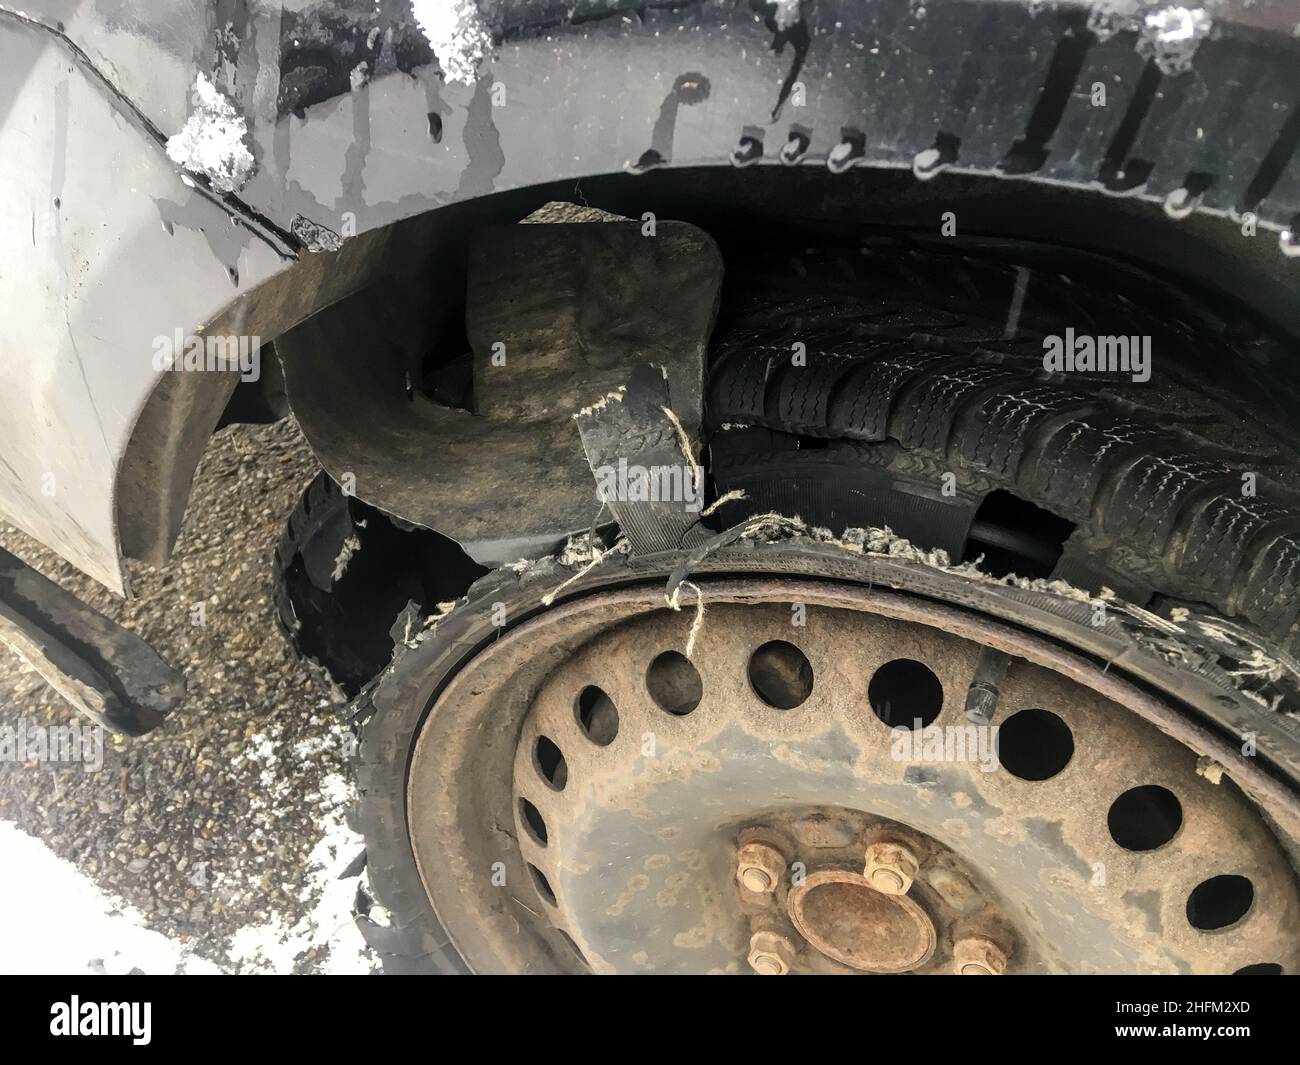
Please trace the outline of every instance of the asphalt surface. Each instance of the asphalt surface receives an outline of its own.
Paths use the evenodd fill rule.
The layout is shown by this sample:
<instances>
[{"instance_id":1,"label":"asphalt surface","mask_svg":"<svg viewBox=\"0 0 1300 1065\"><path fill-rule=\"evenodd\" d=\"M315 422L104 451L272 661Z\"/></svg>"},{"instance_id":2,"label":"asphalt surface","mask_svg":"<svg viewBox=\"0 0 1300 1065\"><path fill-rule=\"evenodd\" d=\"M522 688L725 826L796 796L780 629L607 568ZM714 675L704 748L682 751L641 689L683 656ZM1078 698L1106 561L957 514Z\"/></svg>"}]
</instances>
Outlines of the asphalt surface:
<instances>
[{"instance_id":1,"label":"asphalt surface","mask_svg":"<svg viewBox=\"0 0 1300 1065\"><path fill-rule=\"evenodd\" d=\"M273 621L270 558L286 518L318 468L292 418L270 426L231 426L215 435L204 454L173 560L163 568L131 564L134 598L126 603L21 533L0 524L0 545L153 644L167 661L187 674L187 696L165 725L143 738L106 740L102 769L0 760L0 817L39 839L110 895L142 912L146 924L227 971L366 971L365 952L341 962L335 940L348 914L320 917L322 893L338 894L338 870L361 856L361 841L342 824L352 798L347 743L337 702L293 657ZM83 721L18 657L0 644L0 725L48 725ZM3 875L20 878L23 870L8 868Z\"/></svg>"}]
</instances>

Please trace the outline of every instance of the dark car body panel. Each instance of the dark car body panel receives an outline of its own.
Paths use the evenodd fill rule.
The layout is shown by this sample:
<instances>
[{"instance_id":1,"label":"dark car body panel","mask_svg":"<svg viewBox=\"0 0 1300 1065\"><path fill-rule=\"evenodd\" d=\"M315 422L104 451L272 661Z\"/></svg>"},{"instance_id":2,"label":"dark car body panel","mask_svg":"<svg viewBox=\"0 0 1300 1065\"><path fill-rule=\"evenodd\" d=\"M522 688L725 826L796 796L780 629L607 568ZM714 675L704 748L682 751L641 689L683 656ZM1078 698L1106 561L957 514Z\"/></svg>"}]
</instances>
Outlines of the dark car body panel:
<instances>
[{"instance_id":1,"label":"dark car body panel","mask_svg":"<svg viewBox=\"0 0 1300 1065\"><path fill-rule=\"evenodd\" d=\"M12 252L0 306L0 513L115 590L126 590L123 555L161 560L175 535L197 457L236 381L232 373L178 374L155 369L152 346L160 335L254 334L264 341L377 276L394 225L494 194L603 175L699 168L795 166L830 173L856 168L943 169L1003 181L1076 188L1092 198L1123 196L1132 213L1161 223L1179 189L1196 194L1198 219L1230 250L1247 215L1254 235L1226 256L1268 257L1270 311L1294 318L1290 229L1300 211L1300 72L1297 4L1095 5L959 0L946 3L725 0L662 4L507 0L440 4L459 21L429 33L432 5L408 0L224 0L151 12L125 0L34 0L18 10L0 6L0 152L9 188L0 211L0 234ZM195 119L200 79L213 88L244 130L216 169L168 155L169 141ZM240 177L226 190L215 175L228 162Z\"/></svg>"}]
</instances>

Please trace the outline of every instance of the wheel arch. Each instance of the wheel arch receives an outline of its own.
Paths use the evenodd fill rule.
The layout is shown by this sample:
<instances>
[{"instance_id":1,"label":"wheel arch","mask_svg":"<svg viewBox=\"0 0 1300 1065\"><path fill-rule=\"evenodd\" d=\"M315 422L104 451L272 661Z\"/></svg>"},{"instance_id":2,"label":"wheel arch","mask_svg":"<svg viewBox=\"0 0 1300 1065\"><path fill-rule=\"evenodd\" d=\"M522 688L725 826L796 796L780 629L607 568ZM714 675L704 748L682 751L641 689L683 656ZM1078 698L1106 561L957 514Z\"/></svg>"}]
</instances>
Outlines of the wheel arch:
<instances>
[{"instance_id":1,"label":"wheel arch","mask_svg":"<svg viewBox=\"0 0 1300 1065\"><path fill-rule=\"evenodd\" d=\"M365 176L355 221L361 232L336 251L308 255L238 298L207 326L274 338L404 264L425 268L432 247L459 247L476 225L519 215L549 196L590 200L637 217L653 207L699 212L706 204L747 219L831 223L853 202L870 213L873 195L888 190L889 221L938 228L945 207L957 206L962 234L979 237L1018 214L1024 233L1179 268L1240 297L1300 334L1293 259L1279 253L1300 202L1292 151L1300 121L1283 103L1296 43L1270 27L1243 26L1243 13L1226 9L1187 71L1158 74L1173 101L1154 115L1141 27L1122 18L1115 36L1088 28L1080 9L1066 4L1040 16L1017 4L971 2L915 20L904 3L800 8L807 37L776 23L773 3L727 13L696 5L550 20L537 4L502 38L473 85L435 84L434 66L380 71L360 88L311 94L269 116L251 116L260 169L243 195L250 209L298 238L338 223L328 201L296 179L282 143L349 186L357 150ZM135 421L115 482L114 514L124 556L159 562L176 539L193 470L234 384L212 374L159 379ZM1183 143L1195 104L1173 91L1190 78L1202 92L1228 83L1243 61L1262 62L1261 93L1273 102L1246 140L1212 128L1209 148ZM907 74L906 55L884 55L837 77L845 50L879 34L904 36L952 77L913 82L903 96L886 70ZM982 112L986 114L936 178L914 183L912 169L937 134ZM637 88L621 95L617 115L593 101L584 118L571 107L579 83L556 74L571 68ZM1190 170L1220 169L1191 216L1174 225L1164 207ZM951 52L954 29L1026 44L1015 62ZM1094 67L1115 68L1112 106L1089 111L1067 90L1085 85ZM1121 149L1151 165L1145 183L1122 189L1103 173ZM420 123L402 110L398 130L378 127L378 107L414 106L412 91L433 101ZM1027 138L1046 153L1038 168L1023 172L1007 161ZM991 76L986 60L1006 72L997 92L965 99L961 87ZM431 304L452 315L459 303L454 269ZM808 130L808 146L791 166L780 150L799 130ZM1258 212L1259 237L1241 240L1240 211ZM802 79L813 103L802 111L789 96L791 79ZM1089 34L1081 64L1071 69L1067 39ZM513 103L495 109L489 96L502 85ZM282 37L279 57L282 85L291 56ZM854 154L846 168L834 159L846 144ZM708 175L704 195L689 194L700 174ZM310 420L303 425L310 442L321 432ZM569 115L559 127L542 117Z\"/></svg>"}]
</instances>

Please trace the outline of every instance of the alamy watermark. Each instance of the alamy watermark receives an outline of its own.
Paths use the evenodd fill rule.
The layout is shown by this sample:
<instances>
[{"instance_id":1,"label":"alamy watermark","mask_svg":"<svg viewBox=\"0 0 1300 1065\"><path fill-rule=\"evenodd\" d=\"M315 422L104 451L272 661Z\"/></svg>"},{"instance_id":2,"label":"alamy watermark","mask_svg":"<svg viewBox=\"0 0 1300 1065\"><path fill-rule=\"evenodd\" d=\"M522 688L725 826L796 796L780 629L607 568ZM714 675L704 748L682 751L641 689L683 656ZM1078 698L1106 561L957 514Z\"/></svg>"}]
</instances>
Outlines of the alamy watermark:
<instances>
[{"instance_id":1,"label":"alamy watermark","mask_svg":"<svg viewBox=\"0 0 1300 1065\"><path fill-rule=\"evenodd\" d=\"M151 1044L152 1002L123 1001L119 1002L83 1001L73 994L68 1001L58 1001L51 1004L49 1029L51 1036L108 1037L131 1038L133 1045L142 1046Z\"/></svg>"},{"instance_id":2,"label":"alamy watermark","mask_svg":"<svg viewBox=\"0 0 1300 1065\"><path fill-rule=\"evenodd\" d=\"M104 743L104 729L101 725L87 724L49 725L36 723L28 719L18 719L17 725L0 725L0 761L21 764L80 764L86 773L97 772L103 767Z\"/></svg>"},{"instance_id":3,"label":"alamy watermark","mask_svg":"<svg viewBox=\"0 0 1300 1065\"><path fill-rule=\"evenodd\" d=\"M1133 383L1147 382L1151 376L1151 336L1076 335L1072 326L1063 335L1049 335L1043 339L1043 366L1046 371L1060 373L1089 372L1130 373Z\"/></svg>"},{"instance_id":4,"label":"alamy watermark","mask_svg":"<svg viewBox=\"0 0 1300 1065\"><path fill-rule=\"evenodd\" d=\"M199 372L238 371L242 381L251 382L260 379L260 336L232 335L209 335L202 337L187 334L178 327L171 335L157 335L153 341L153 367L156 371Z\"/></svg>"},{"instance_id":5,"label":"alamy watermark","mask_svg":"<svg viewBox=\"0 0 1300 1065\"><path fill-rule=\"evenodd\" d=\"M602 502L674 502L684 504L683 510L697 514L702 507L703 493L698 469L680 465L648 466L627 463L626 458L620 458L615 465L606 464L595 468L597 498Z\"/></svg>"},{"instance_id":6,"label":"alamy watermark","mask_svg":"<svg viewBox=\"0 0 1300 1065\"><path fill-rule=\"evenodd\" d=\"M994 772L999 766L997 739L998 726L972 724L939 726L935 725L924 726L918 717L911 728L896 726L891 729L891 756L893 760L926 763L976 763L982 773Z\"/></svg>"}]
</instances>

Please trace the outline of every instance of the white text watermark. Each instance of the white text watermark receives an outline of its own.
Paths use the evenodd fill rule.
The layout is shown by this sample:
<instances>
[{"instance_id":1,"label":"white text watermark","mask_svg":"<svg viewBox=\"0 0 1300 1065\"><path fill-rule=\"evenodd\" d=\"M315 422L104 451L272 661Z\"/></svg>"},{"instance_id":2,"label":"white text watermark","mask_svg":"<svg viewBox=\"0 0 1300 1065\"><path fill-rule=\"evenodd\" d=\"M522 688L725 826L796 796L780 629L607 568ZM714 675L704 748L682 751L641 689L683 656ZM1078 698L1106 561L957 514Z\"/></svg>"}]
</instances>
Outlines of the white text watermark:
<instances>
[{"instance_id":1,"label":"white text watermark","mask_svg":"<svg viewBox=\"0 0 1300 1065\"><path fill-rule=\"evenodd\" d=\"M17 724L0 726L0 762L43 765L52 764L81 765L86 773L97 772L103 767L104 741L104 729L101 725L86 724L50 725L36 723L27 719L20 719Z\"/></svg>"},{"instance_id":2,"label":"white text watermark","mask_svg":"<svg viewBox=\"0 0 1300 1065\"><path fill-rule=\"evenodd\" d=\"M1043 367L1050 372L1067 373L1128 373L1136 384L1149 381L1151 376L1151 336L1077 335L1071 326L1062 335L1049 335L1043 339Z\"/></svg>"},{"instance_id":3,"label":"white text watermark","mask_svg":"<svg viewBox=\"0 0 1300 1065\"><path fill-rule=\"evenodd\" d=\"M252 382L260 379L260 336L228 335L210 335L202 337L187 335L178 327L171 335L158 335L153 342L153 367L156 371L197 372L238 371L242 381Z\"/></svg>"}]
</instances>

